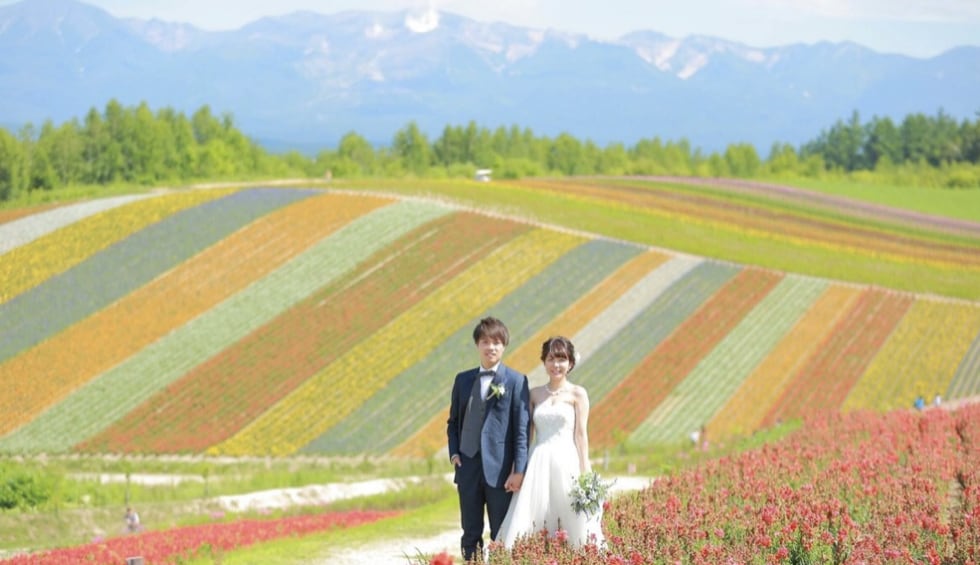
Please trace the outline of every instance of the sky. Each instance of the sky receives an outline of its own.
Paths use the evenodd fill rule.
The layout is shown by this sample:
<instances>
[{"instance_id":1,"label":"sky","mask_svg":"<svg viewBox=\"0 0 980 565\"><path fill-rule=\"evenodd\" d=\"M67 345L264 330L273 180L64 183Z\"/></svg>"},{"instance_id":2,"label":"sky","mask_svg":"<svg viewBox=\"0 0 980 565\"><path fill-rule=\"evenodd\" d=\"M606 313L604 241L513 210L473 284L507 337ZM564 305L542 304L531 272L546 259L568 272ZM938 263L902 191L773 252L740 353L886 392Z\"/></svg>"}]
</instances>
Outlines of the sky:
<instances>
[{"instance_id":1,"label":"sky","mask_svg":"<svg viewBox=\"0 0 980 565\"><path fill-rule=\"evenodd\" d=\"M759 48L801 43L852 41L883 53L897 53L918 57L931 57L958 45L980 46L980 0L319 0L81 0L100 7L117 17L132 17L189 23L206 30L231 30L260 18L306 10L328 15L349 10L384 11L416 10L421 13L430 10L451 12L483 22L503 22L526 27L581 33L596 39L614 39L632 31L655 31L677 38L695 35L719 37ZM1 5L22 0L0 0Z\"/></svg>"}]
</instances>

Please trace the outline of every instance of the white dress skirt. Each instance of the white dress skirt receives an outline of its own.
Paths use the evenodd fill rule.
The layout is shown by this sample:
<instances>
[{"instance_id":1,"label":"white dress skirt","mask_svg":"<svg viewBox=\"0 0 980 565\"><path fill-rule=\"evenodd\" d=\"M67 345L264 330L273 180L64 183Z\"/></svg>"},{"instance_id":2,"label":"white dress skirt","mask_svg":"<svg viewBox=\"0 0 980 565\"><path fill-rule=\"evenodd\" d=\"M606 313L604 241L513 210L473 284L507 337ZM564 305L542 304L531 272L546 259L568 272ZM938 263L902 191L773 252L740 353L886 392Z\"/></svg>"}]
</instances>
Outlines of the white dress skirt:
<instances>
[{"instance_id":1,"label":"white dress skirt","mask_svg":"<svg viewBox=\"0 0 980 565\"><path fill-rule=\"evenodd\" d=\"M533 419L535 442L530 451L528 464L521 489L512 497L508 512L502 524L497 538L507 549L511 549L518 538L546 530L552 535L560 528L567 533L569 543L577 548L592 543L599 547L605 545L601 527L602 509L593 515L579 514L572 507L569 494L579 475L579 461L574 439L575 409L573 404L561 400L555 401L549 399L535 408Z\"/></svg>"}]
</instances>

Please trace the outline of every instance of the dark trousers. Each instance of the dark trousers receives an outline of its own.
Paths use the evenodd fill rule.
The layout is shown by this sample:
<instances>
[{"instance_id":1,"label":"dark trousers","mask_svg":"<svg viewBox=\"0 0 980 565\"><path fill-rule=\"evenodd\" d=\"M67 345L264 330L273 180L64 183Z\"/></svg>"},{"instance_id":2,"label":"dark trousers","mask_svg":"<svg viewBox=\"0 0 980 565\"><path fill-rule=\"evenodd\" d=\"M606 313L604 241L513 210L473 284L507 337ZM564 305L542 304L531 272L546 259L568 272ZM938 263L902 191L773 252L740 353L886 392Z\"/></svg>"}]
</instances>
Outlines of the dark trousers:
<instances>
[{"instance_id":1,"label":"dark trousers","mask_svg":"<svg viewBox=\"0 0 980 565\"><path fill-rule=\"evenodd\" d=\"M462 556L467 562L482 558L484 519L484 508L489 519L491 540L496 539L499 529L508 510L512 494L501 488L496 488L488 485L484 477L481 454L477 453L473 458L461 455L461 465L456 471L456 480L460 506L461 524L463 531L461 539Z\"/></svg>"}]
</instances>

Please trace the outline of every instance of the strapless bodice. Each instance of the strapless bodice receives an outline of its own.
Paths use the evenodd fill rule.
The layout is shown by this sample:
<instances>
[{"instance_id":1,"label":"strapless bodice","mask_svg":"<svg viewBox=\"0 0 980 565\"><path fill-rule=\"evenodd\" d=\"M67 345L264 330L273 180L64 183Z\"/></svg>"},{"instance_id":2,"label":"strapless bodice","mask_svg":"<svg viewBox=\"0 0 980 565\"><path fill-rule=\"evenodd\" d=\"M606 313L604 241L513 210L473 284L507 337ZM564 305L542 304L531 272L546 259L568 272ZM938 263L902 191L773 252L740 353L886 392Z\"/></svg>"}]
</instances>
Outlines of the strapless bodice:
<instances>
[{"instance_id":1,"label":"strapless bodice","mask_svg":"<svg viewBox=\"0 0 980 565\"><path fill-rule=\"evenodd\" d=\"M575 410L573 405L567 402L552 402L550 399L535 407L533 417L536 436L536 443L540 444L555 441L573 441L573 435L575 419Z\"/></svg>"}]
</instances>

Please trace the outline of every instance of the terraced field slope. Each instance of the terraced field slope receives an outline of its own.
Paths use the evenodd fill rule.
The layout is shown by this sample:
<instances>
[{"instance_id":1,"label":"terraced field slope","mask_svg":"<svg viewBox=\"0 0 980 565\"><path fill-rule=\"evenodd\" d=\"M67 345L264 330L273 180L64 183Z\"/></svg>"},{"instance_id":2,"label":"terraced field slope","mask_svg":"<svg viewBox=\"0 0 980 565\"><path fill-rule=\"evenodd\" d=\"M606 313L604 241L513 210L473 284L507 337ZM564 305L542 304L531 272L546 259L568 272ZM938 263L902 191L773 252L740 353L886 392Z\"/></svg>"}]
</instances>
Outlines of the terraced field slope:
<instances>
[{"instance_id":1,"label":"terraced field slope","mask_svg":"<svg viewBox=\"0 0 980 565\"><path fill-rule=\"evenodd\" d=\"M980 238L969 224L945 227L863 210L857 216L821 204L650 181L522 181L488 188L468 183L383 187L385 191L312 188L255 188L170 191L4 212L0 220L0 453L201 453L230 455L379 454L426 457L443 450L449 391L454 373L477 362L470 334L480 317L493 314L507 322L513 336L505 360L540 385L546 378L537 359L539 343L550 334L565 334L575 341L582 357L571 377L592 395L592 446L685 442L690 431L706 424L713 439L745 433L818 410L882 410L909 406L917 395L955 399L980 394L980 304L969 293L980 277ZM912 279L907 286L860 282L871 275Z\"/></svg>"}]
</instances>

